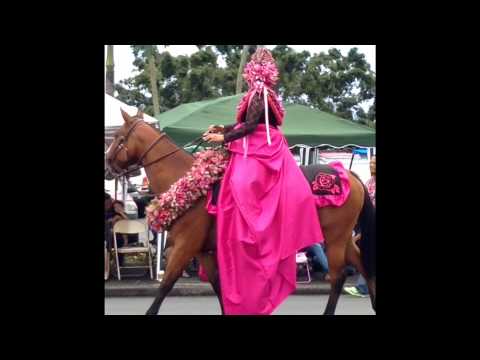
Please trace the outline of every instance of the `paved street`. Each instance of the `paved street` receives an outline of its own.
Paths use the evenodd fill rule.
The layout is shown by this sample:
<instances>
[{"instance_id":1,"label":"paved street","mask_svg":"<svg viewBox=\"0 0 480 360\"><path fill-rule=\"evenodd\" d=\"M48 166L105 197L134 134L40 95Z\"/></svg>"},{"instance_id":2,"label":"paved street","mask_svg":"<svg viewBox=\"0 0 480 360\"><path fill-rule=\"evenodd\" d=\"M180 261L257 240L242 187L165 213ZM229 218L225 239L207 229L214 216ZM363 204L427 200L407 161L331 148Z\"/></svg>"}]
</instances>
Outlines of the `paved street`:
<instances>
[{"instance_id":1,"label":"paved street","mask_svg":"<svg viewBox=\"0 0 480 360\"><path fill-rule=\"evenodd\" d=\"M220 315L220 308L216 297L204 296L182 296L180 297L167 297L164 302L160 310L159 315ZM326 295L292 295L278 308L274 315L321 315L326 305L328 298ZM116 298L105 298L105 315L143 315L153 301L152 297L116 297ZM359 298L348 295L341 295L337 308L336 315L374 315L369 298Z\"/></svg>"}]
</instances>

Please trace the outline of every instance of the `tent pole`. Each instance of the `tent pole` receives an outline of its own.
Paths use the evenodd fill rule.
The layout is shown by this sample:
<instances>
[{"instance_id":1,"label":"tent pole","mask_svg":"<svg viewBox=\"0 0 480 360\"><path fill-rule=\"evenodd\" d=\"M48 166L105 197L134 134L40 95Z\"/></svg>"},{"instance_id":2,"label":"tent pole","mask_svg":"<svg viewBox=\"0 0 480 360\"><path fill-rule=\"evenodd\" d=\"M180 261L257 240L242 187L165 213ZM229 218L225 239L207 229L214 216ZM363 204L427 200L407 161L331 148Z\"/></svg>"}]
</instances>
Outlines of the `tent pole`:
<instances>
[{"instance_id":1,"label":"tent pole","mask_svg":"<svg viewBox=\"0 0 480 360\"><path fill-rule=\"evenodd\" d=\"M125 175L122 179L122 200L125 204L126 200L126 190L125 183L126 178Z\"/></svg>"}]
</instances>

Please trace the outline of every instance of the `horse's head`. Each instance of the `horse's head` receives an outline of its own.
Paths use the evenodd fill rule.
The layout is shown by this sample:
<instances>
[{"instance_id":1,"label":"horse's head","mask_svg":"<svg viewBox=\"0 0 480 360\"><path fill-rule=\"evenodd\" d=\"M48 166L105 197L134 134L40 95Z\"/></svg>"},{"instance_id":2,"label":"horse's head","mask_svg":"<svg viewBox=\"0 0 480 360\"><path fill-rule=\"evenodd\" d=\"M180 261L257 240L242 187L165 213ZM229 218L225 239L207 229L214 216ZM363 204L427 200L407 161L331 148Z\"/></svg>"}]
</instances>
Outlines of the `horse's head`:
<instances>
[{"instance_id":1,"label":"horse's head","mask_svg":"<svg viewBox=\"0 0 480 360\"><path fill-rule=\"evenodd\" d=\"M136 128L143 123L143 114L141 110L138 110L137 115L131 116L121 108L120 110L125 123L118 129L114 135L114 140L108 149L106 155L106 159L107 173L116 176L120 175L122 172L138 162L140 156L139 141L138 135L135 131Z\"/></svg>"}]
</instances>

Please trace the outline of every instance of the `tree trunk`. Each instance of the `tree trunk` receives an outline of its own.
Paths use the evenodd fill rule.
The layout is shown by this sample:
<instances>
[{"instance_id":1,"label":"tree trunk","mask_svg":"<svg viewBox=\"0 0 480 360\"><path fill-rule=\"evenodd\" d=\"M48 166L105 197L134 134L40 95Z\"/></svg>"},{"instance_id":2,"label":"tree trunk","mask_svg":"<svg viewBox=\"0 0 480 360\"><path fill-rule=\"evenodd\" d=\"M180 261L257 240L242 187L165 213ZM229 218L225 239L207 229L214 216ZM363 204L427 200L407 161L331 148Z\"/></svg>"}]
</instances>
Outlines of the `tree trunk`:
<instances>
[{"instance_id":1,"label":"tree trunk","mask_svg":"<svg viewBox=\"0 0 480 360\"><path fill-rule=\"evenodd\" d=\"M106 70L106 93L112 96L114 96L114 68L113 49L113 45L107 45L107 49Z\"/></svg>"},{"instance_id":2,"label":"tree trunk","mask_svg":"<svg viewBox=\"0 0 480 360\"><path fill-rule=\"evenodd\" d=\"M242 92L242 90L243 78L242 80L243 69L245 65L248 54L248 52L250 45L244 45L243 48L238 72L237 77L236 86L236 90L235 94L238 94Z\"/></svg>"},{"instance_id":3,"label":"tree trunk","mask_svg":"<svg viewBox=\"0 0 480 360\"><path fill-rule=\"evenodd\" d=\"M157 83L157 70L155 65L155 61L153 48L153 44L148 59L148 65L150 84L151 91L152 95L154 113L154 117L160 113L159 104L159 97Z\"/></svg>"}]
</instances>

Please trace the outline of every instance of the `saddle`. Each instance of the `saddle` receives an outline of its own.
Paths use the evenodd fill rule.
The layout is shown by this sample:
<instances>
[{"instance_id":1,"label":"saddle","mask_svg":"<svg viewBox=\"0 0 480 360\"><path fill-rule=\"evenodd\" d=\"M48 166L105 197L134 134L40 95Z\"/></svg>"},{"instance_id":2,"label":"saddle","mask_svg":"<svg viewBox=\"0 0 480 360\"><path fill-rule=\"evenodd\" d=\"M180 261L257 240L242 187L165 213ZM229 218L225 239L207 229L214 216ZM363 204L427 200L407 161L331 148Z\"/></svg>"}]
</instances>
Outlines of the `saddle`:
<instances>
[{"instance_id":1,"label":"saddle","mask_svg":"<svg viewBox=\"0 0 480 360\"><path fill-rule=\"evenodd\" d=\"M328 165L322 164L313 164L315 165L299 166L302 172L309 183L311 187L312 193L316 195L343 195L343 189L339 173L337 170Z\"/></svg>"},{"instance_id":2,"label":"saddle","mask_svg":"<svg viewBox=\"0 0 480 360\"><path fill-rule=\"evenodd\" d=\"M310 185L313 195L343 195L343 188L341 182L340 176L338 171L328 165L320 164L313 164L315 165L301 166L299 167ZM221 184L221 180L216 182L212 186L212 205L217 205L218 198Z\"/></svg>"}]
</instances>

